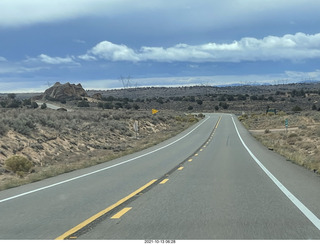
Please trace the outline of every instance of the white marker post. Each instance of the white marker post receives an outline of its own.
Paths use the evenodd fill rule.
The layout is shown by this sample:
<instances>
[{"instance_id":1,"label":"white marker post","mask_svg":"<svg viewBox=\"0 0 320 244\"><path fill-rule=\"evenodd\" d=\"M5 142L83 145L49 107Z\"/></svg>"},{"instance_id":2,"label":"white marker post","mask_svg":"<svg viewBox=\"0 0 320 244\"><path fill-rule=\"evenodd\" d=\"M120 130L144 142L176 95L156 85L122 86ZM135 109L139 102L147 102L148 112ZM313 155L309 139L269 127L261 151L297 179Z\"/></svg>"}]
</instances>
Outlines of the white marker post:
<instances>
[{"instance_id":1,"label":"white marker post","mask_svg":"<svg viewBox=\"0 0 320 244\"><path fill-rule=\"evenodd\" d=\"M136 134L136 138L137 140L137 135L139 131L139 121L135 120L133 126L134 130Z\"/></svg>"}]
</instances>

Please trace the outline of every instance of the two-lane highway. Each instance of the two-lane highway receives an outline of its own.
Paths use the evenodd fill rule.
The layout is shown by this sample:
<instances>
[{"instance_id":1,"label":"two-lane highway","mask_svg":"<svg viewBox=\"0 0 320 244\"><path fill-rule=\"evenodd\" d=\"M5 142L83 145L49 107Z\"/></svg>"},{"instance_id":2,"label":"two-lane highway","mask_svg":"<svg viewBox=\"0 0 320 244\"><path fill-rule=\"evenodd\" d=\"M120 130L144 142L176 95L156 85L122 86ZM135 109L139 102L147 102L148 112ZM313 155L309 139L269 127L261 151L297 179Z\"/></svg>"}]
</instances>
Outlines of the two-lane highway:
<instances>
[{"instance_id":1,"label":"two-lane highway","mask_svg":"<svg viewBox=\"0 0 320 244\"><path fill-rule=\"evenodd\" d=\"M220 116L208 116L197 124L175 137L146 150L89 168L65 174L42 181L0 192L0 239L54 239L75 226L94 215L101 210L119 201L150 181L161 177L181 162L205 142Z\"/></svg>"},{"instance_id":2,"label":"two-lane highway","mask_svg":"<svg viewBox=\"0 0 320 244\"><path fill-rule=\"evenodd\" d=\"M176 137L147 150L97 166L63 175L22 187L0 192L0 239L7 239L143 239L320 239L320 180L317 175L287 161L275 153L269 151L255 141L234 116L223 114L207 114L206 118Z\"/></svg>"}]
</instances>

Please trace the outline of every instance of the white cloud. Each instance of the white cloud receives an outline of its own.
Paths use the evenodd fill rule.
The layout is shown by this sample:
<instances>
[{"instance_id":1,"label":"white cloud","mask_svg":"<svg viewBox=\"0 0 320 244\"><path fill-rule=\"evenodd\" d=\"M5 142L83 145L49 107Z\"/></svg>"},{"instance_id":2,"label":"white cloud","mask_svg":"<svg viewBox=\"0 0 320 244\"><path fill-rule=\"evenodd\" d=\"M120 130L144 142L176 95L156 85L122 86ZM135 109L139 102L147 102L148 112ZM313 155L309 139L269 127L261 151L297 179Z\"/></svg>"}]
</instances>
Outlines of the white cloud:
<instances>
[{"instance_id":1,"label":"white cloud","mask_svg":"<svg viewBox=\"0 0 320 244\"><path fill-rule=\"evenodd\" d=\"M165 3L159 0L151 0L149 1L139 0L134 1L128 0L55 0L0 0L0 26L20 26L41 23L54 22L68 19L72 19L87 16L112 16L130 12L152 9L157 8L158 6L166 7Z\"/></svg>"},{"instance_id":2,"label":"white cloud","mask_svg":"<svg viewBox=\"0 0 320 244\"><path fill-rule=\"evenodd\" d=\"M49 64L70 64L74 63L74 60L70 57L68 56L64 58L58 57L51 57L47 55L43 54L42 54L38 56L38 58L41 62Z\"/></svg>"},{"instance_id":3,"label":"white cloud","mask_svg":"<svg viewBox=\"0 0 320 244\"><path fill-rule=\"evenodd\" d=\"M18 74L29 73L44 70L42 69L47 69L47 67L29 67L19 63L15 63L7 62L5 63L0 65L0 74Z\"/></svg>"},{"instance_id":4,"label":"white cloud","mask_svg":"<svg viewBox=\"0 0 320 244\"><path fill-rule=\"evenodd\" d=\"M285 71L286 76L291 80L300 80L298 81L307 80L320 80L320 69L317 69L317 70L309 72L293 71Z\"/></svg>"},{"instance_id":5,"label":"white cloud","mask_svg":"<svg viewBox=\"0 0 320 244\"><path fill-rule=\"evenodd\" d=\"M181 28L195 28L220 27L230 26L242 22L251 23L254 21L268 20L272 14L272 18L282 18L287 15L294 16L299 14L304 15L312 13L317 14L320 4L319 0L270 0L266 1L248 0L244 1L234 0L203 0L199 1L189 0L177 0L173 1L153 0L91 0L0 0L0 26L18 26L58 21L77 18L87 16L100 16L115 17L127 15L128 13L132 16L151 13L159 18L161 15L163 19L172 24L165 27L168 28L174 27ZM287 20L291 22L294 20Z\"/></svg>"},{"instance_id":6,"label":"white cloud","mask_svg":"<svg viewBox=\"0 0 320 244\"><path fill-rule=\"evenodd\" d=\"M139 58L136 52L133 50L124 45L122 45L114 44L108 41L104 41L102 42L101 42L91 49L90 54L91 54L103 59L115 61L139 61Z\"/></svg>"},{"instance_id":7,"label":"white cloud","mask_svg":"<svg viewBox=\"0 0 320 244\"><path fill-rule=\"evenodd\" d=\"M97 58L93 56L88 54L86 54L78 56L79 59L86 61L93 61L97 60Z\"/></svg>"},{"instance_id":8,"label":"white cloud","mask_svg":"<svg viewBox=\"0 0 320 244\"><path fill-rule=\"evenodd\" d=\"M296 61L315 58L320 58L320 33L312 35L301 33L297 33L294 35L288 34L281 37L275 36L268 36L262 39L246 37L231 43L209 43L198 45L179 44L169 48L157 47L141 47L138 51L130 48L122 44L120 45L105 41L99 43L85 54L80 56L81 59L89 61L89 60L100 59L111 61L130 61L134 62L145 61L168 62L191 62L195 63L208 62L230 62L253 61L282 60L287 60Z\"/></svg>"},{"instance_id":9,"label":"white cloud","mask_svg":"<svg viewBox=\"0 0 320 244\"><path fill-rule=\"evenodd\" d=\"M4 57L0 56L0 62L4 62L8 60Z\"/></svg>"},{"instance_id":10,"label":"white cloud","mask_svg":"<svg viewBox=\"0 0 320 244\"><path fill-rule=\"evenodd\" d=\"M79 63L75 62L73 57L67 56L63 58L64 57L52 57L45 54L40 54L35 58L29 57L24 61L25 63L34 64L42 63L46 64L55 65L62 65L66 64L71 65L80 65Z\"/></svg>"}]
</instances>

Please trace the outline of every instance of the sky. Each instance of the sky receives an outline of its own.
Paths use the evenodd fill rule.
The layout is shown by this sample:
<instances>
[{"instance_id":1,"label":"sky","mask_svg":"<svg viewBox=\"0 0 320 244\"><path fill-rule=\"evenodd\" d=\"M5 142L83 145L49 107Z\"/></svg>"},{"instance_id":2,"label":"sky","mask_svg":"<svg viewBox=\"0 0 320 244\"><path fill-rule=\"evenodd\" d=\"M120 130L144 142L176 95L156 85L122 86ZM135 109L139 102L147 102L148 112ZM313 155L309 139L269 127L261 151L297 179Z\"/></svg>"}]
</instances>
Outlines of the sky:
<instances>
[{"instance_id":1,"label":"sky","mask_svg":"<svg viewBox=\"0 0 320 244\"><path fill-rule=\"evenodd\" d=\"M4 0L0 0L0 93L11 92L42 92L56 82L81 83L85 89L107 89L143 86L178 86L201 85L256 84L266 82L276 84L289 83L310 80L320 80L320 0L179 0Z\"/></svg>"}]
</instances>

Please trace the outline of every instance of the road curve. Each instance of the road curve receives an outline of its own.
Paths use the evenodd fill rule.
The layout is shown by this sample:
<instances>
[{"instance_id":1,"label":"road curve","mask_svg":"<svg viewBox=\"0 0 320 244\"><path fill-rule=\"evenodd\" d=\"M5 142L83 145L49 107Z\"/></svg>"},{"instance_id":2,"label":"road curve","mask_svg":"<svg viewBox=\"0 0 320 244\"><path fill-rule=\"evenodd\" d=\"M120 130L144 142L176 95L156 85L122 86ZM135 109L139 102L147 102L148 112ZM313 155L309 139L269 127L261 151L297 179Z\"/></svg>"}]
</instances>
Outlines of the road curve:
<instances>
[{"instance_id":1,"label":"road curve","mask_svg":"<svg viewBox=\"0 0 320 244\"><path fill-rule=\"evenodd\" d=\"M136 239L163 240L186 239L190 240L215 239L320 239L320 234L319 177L303 168L293 164L276 154L269 151L255 141L235 118L229 115L223 115L210 140L200 149L181 167L151 190L127 205L114 216L110 216L76 238L81 239Z\"/></svg>"},{"instance_id":2,"label":"road curve","mask_svg":"<svg viewBox=\"0 0 320 244\"><path fill-rule=\"evenodd\" d=\"M142 186L151 180L160 178L185 159L206 141L219 117L215 114L207 117L177 136L146 150L89 168L72 172L38 182L0 192L0 239L54 239L73 227L105 208L113 204Z\"/></svg>"},{"instance_id":3,"label":"road curve","mask_svg":"<svg viewBox=\"0 0 320 244\"><path fill-rule=\"evenodd\" d=\"M0 192L0 239L156 239L320 239L320 204L320 177L299 166L292 164L277 154L268 150L255 140L233 115L226 114L207 114L206 118L179 135L144 151L93 167L73 172L28 185Z\"/></svg>"}]
</instances>

